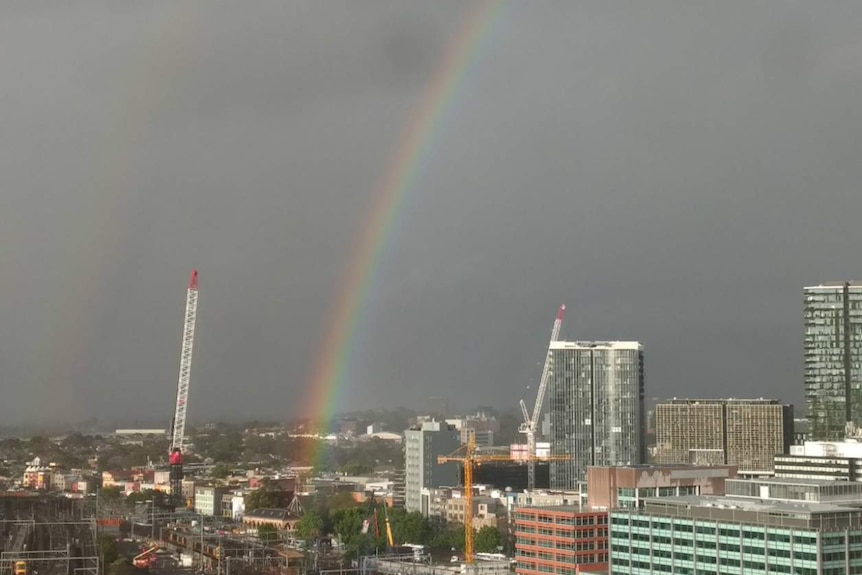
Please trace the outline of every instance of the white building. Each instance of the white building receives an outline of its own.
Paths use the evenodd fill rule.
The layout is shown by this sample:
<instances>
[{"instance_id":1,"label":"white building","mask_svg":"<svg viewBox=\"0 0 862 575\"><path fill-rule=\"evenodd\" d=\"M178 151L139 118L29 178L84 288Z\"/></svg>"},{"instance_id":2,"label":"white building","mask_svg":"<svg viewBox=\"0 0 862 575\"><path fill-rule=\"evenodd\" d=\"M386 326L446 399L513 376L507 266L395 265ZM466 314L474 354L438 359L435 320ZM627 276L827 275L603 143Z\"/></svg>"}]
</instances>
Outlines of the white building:
<instances>
[{"instance_id":1,"label":"white building","mask_svg":"<svg viewBox=\"0 0 862 575\"><path fill-rule=\"evenodd\" d=\"M225 487L201 486L196 486L194 493L194 507L196 512L208 516L222 516L222 500L225 494L231 491Z\"/></svg>"},{"instance_id":2,"label":"white building","mask_svg":"<svg viewBox=\"0 0 862 575\"><path fill-rule=\"evenodd\" d=\"M456 486L460 483L459 466L456 462L438 464L438 456L450 454L460 447L460 434L454 427L443 422L427 421L418 426L405 431L405 508L409 511L422 511L422 489L445 486Z\"/></svg>"}]
</instances>

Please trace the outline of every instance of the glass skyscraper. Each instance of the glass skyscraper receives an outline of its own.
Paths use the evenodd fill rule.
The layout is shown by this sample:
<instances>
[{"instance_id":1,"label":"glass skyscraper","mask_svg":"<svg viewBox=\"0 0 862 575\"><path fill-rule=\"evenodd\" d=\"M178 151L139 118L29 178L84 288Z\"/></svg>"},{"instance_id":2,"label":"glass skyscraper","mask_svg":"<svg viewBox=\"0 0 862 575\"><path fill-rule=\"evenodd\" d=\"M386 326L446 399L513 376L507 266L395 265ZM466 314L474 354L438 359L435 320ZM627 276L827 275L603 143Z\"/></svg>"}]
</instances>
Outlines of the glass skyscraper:
<instances>
[{"instance_id":1,"label":"glass skyscraper","mask_svg":"<svg viewBox=\"0 0 862 575\"><path fill-rule=\"evenodd\" d=\"M805 392L811 440L835 440L844 438L846 424L851 421L857 425L862 424L862 282L834 282L804 288L805 300L804 308L805 326L804 350L805 354Z\"/></svg>"},{"instance_id":2,"label":"glass skyscraper","mask_svg":"<svg viewBox=\"0 0 862 575\"><path fill-rule=\"evenodd\" d=\"M549 406L551 455L569 458L550 462L550 489L576 489L579 483L585 481L587 465L609 466L638 464L644 462L645 448L643 349L639 342L552 342L550 348L553 369L549 385Z\"/></svg>"}]
</instances>

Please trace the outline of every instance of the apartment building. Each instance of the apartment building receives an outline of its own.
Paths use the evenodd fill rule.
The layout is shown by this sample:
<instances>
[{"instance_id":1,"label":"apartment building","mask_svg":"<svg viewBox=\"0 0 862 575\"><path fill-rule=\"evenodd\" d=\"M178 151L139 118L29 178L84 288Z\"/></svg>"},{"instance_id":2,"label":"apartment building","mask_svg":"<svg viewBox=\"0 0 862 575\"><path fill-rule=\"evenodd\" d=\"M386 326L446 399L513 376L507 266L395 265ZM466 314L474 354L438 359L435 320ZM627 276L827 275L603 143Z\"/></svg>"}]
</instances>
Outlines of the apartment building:
<instances>
[{"instance_id":1,"label":"apartment building","mask_svg":"<svg viewBox=\"0 0 862 575\"><path fill-rule=\"evenodd\" d=\"M644 386L643 347L639 342L560 341L551 343L549 351L553 367L548 390L551 454L561 458L550 463L550 489L575 489L586 480L586 468L591 465L625 465L644 463L645 454Z\"/></svg>"},{"instance_id":2,"label":"apartment building","mask_svg":"<svg viewBox=\"0 0 862 575\"><path fill-rule=\"evenodd\" d=\"M230 489L226 487L202 486L196 486L194 493L194 508L197 513L209 516L223 516L222 502L225 494L229 493Z\"/></svg>"},{"instance_id":3,"label":"apartment building","mask_svg":"<svg viewBox=\"0 0 862 575\"><path fill-rule=\"evenodd\" d=\"M793 442L793 407L773 399L675 399L656 405L656 463L663 465L680 464L719 465L723 464L737 466L739 474L756 475L773 473L775 455L786 453Z\"/></svg>"},{"instance_id":4,"label":"apartment building","mask_svg":"<svg viewBox=\"0 0 862 575\"><path fill-rule=\"evenodd\" d=\"M505 509L499 499L485 496L472 497L473 527L478 530L485 526L490 526L505 532L506 526L506 518ZM446 499L444 515L447 522L459 524L463 524L465 514L466 500L462 497Z\"/></svg>"},{"instance_id":5,"label":"apartment building","mask_svg":"<svg viewBox=\"0 0 862 575\"><path fill-rule=\"evenodd\" d=\"M459 433L452 425L436 421L423 421L421 424L405 431L405 508L409 511L420 511L422 489L445 486L455 486L459 484L459 465L454 462L442 464L438 463L438 456L451 454L461 446Z\"/></svg>"}]
</instances>

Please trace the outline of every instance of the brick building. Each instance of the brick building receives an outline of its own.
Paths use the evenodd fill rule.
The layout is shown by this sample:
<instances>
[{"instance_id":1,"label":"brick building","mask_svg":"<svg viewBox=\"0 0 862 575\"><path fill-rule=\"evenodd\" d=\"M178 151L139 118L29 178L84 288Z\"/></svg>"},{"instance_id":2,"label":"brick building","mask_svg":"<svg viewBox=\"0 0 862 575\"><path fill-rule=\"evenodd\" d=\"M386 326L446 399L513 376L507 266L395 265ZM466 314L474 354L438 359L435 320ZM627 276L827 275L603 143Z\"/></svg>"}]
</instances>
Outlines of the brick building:
<instances>
[{"instance_id":1,"label":"brick building","mask_svg":"<svg viewBox=\"0 0 862 575\"><path fill-rule=\"evenodd\" d=\"M606 572L608 568L608 513L603 511L590 511L578 506L556 506L552 507L517 507L514 511L514 522L516 557L516 574L521 575L575 575L579 573Z\"/></svg>"}]
</instances>

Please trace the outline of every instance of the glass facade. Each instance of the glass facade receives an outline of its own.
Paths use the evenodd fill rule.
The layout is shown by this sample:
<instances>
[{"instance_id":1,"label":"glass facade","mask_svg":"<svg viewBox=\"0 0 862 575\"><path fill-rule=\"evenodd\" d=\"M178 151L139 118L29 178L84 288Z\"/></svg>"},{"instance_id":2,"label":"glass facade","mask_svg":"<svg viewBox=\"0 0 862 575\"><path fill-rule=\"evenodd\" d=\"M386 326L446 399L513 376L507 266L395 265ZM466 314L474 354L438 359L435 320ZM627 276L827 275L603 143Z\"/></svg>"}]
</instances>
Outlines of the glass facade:
<instances>
[{"instance_id":1,"label":"glass facade","mask_svg":"<svg viewBox=\"0 0 862 575\"><path fill-rule=\"evenodd\" d=\"M610 575L651 575L659 573L672 573L678 575L761 575L781 574L814 575L862 574L862 529L856 528L833 532L820 533L813 529L796 529L684 518L638 515L620 511L612 513L610 531Z\"/></svg>"},{"instance_id":2,"label":"glass facade","mask_svg":"<svg viewBox=\"0 0 862 575\"><path fill-rule=\"evenodd\" d=\"M862 286L857 282L845 282L805 288L804 318L805 322L805 391L811 439L816 440L843 439L848 418L846 397L850 398L849 420L858 425L862 424Z\"/></svg>"},{"instance_id":3,"label":"glass facade","mask_svg":"<svg viewBox=\"0 0 862 575\"><path fill-rule=\"evenodd\" d=\"M553 370L548 391L551 444L551 455L570 458L562 461L552 461L550 467L550 489L576 489L579 482L585 482L587 465L628 465L642 463L644 458L644 386L642 346L636 342L554 342L551 346Z\"/></svg>"}]
</instances>

